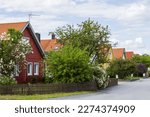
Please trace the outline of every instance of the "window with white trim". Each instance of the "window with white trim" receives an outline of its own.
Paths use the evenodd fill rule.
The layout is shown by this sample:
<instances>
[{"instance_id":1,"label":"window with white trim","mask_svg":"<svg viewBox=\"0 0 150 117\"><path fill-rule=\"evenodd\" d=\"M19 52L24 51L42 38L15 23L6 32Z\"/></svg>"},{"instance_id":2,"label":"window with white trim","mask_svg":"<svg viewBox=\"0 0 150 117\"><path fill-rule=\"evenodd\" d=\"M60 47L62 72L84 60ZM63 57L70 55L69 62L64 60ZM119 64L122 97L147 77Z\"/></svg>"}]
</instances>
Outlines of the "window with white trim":
<instances>
[{"instance_id":1,"label":"window with white trim","mask_svg":"<svg viewBox=\"0 0 150 117\"><path fill-rule=\"evenodd\" d=\"M28 76L32 75L32 64L33 66L32 62L28 62L27 69L27 74Z\"/></svg>"},{"instance_id":2,"label":"window with white trim","mask_svg":"<svg viewBox=\"0 0 150 117\"><path fill-rule=\"evenodd\" d=\"M109 52L110 58L108 59L112 60L113 59L113 55L111 51L110 54Z\"/></svg>"},{"instance_id":3,"label":"window with white trim","mask_svg":"<svg viewBox=\"0 0 150 117\"><path fill-rule=\"evenodd\" d=\"M29 44L29 37L23 37L22 39L22 43L26 45Z\"/></svg>"},{"instance_id":4,"label":"window with white trim","mask_svg":"<svg viewBox=\"0 0 150 117\"><path fill-rule=\"evenodd\" d=\"M20 73L19 69L19 65L18 64L14 66L14 74L15 76L19 76L19 71Z\"/></svg>"},{"instance_id":5,"label":"window with white trim","mask_svg":"<svg viewBox=\"0 0 150 117\"><path fill-rule=\"evenodd\" d=\"M34 63L34 75L39 75L39 63Z\"/></svg>"}]
</instances>

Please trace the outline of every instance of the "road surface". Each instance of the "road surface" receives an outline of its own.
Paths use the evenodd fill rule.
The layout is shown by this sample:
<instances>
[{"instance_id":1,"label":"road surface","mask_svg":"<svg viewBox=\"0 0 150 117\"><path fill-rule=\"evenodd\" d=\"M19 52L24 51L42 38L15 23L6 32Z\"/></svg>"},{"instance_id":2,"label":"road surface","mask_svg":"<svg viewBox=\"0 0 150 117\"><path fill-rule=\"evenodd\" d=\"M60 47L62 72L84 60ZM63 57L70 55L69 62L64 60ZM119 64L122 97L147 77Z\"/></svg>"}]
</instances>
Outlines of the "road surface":
<instances>
[{"instance_id":1,"label":"road surface","mask_svg":"<svg viewBox=\"0 0 150 117\"><path fill-rule=\"evenodd\" d=\"M103 90L97 91L98 92L88 94L80 95L71 96L58 98L54 98L54 100L150 100L150 78L146 78L148 79L143 79L136 81L131 81L133 82L127 81L126 81L118 82L120 83L116 86L110 87Z\"/></svg>"}]
</instances>

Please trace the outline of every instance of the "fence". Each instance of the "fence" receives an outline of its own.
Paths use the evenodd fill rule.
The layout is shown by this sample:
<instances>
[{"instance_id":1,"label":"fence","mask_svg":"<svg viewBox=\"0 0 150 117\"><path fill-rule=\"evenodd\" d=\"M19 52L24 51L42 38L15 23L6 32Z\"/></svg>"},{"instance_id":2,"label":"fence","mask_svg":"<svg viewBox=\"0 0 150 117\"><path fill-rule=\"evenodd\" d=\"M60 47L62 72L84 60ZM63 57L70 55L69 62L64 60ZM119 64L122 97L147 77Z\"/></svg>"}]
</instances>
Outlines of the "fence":
<instances>
[{"instance_id":1,"label":"fence","mask_svg":"<svg viewBox=\"0 0 150 117\"><path fill-rule=\"evenodd\" d=\"M64 84L29 84L31 85L27 84L21 84L10 86L6 86L0 85L0 94L22 94L26 95L37 94L46 94L60 92L66 92L83 91L94 91L98 90L96 82L92 81L93 82L80 83ZM114 79L110 79L108 86L113 86L118 84L118 80Z\"/></svg>"},{"instance_id":2,"label":"fence","mask_svg":"<svg viewBox=\"0 0 150 117\"><path fill-rule=\"evenodd\" d=\"M65 92L82 91L96 91L97 89L96 83L94 81L92 82L80 83L64 84L33 84L27 85L29 84L24 84L9 86L0 86L0 94L23 94L27 95L34 94L46 94L60 92Z\"/></svg>"},{"instance_id":3,"label":"fence","mask_svg":"<svg viewBox=\"0 0 150 117\"><path fill-rule=\"evenodd\" d=\"M118 79L114 78L110 78L108 85L108 87L118 85Z\"/></svg>"}]
</instances>

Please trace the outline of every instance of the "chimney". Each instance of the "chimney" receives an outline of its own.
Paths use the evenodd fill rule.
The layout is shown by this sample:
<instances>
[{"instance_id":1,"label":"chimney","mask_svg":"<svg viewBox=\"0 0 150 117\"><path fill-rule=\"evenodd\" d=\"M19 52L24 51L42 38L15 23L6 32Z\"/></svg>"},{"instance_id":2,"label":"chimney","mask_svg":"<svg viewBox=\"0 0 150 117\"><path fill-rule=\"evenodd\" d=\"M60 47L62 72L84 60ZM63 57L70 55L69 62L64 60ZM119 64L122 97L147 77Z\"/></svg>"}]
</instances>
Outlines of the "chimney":
<instances>
[{"instance_id":1,"label":"chimney","mask_svg":"<svg viewBox=\"0 0 150 117\"><path fill-rule=\"evenodd\" d=\"M55 35L56 34L52 33L52 39L55 39Z\"/></svg>"},{"instance_id":2,"label":"chimney","mask_svg":"<svg viewBox=\"0 0 150 117\"><path fill-rule=\"evenodd\" d=\"M55 39L55 34L53 32L49 32L49 34L48 35L52 38L50 39Z\"/></svg>"},{"instance_id":3,"label":"chimney","mask_svg":"<svg viewBox=\"0 0 150 117\"><path fill-rule=\"evenodd\" d=\"M39 42L41 41L41 38L40 33L35 33Z\"/></svg>"}]
</instances>

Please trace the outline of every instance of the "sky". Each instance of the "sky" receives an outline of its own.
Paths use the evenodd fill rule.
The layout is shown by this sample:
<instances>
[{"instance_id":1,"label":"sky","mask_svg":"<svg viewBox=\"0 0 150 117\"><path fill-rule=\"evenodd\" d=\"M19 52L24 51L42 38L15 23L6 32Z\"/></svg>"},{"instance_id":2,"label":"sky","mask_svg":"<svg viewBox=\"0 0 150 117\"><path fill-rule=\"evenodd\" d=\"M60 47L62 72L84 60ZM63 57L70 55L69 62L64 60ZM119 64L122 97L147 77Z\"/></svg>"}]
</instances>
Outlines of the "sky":
<instances>
[{"instance_id":1,"label":"sky","mask_svg":"<svg viewBox=\"0 0 150 117\"><path fill-rule=\"evenodd\" d=\"M35 32L39 32L42 38L48 38L49 32L54 32L57 27L61 27L67 24L75 25L81 23L89 18L100 24L104 26L108 25L111 33L110 38L111 43L118 43L117 47L125 48L127 52L128 51L133 51L138 54L150 54L150 0L0 0L0 23L7 22L20 22L29 20L28 14L33 14L30 20L31 25L32 25Z\"/></svg>"}]
</instances>

